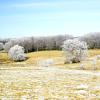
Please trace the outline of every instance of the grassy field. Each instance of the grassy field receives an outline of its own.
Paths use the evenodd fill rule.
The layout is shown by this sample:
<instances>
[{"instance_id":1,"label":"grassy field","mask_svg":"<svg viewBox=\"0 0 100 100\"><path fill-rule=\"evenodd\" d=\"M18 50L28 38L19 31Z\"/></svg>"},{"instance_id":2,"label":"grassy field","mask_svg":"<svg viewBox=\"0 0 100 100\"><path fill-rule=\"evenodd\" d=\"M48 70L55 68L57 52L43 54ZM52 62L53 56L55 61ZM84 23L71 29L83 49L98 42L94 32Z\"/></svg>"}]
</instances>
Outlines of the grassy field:
<instances>
[{"instance_id":1,"label":"grassy field","mask_svg":"<svg viewBox=\"0 0 100 100\"><path fill-rule=\"evenodd\" d=\"M64 64L64 58L61 51L45 51L35 52L29 53L27 54L28 58L26 61L22 62L16 62L10 61L6 53L2 51L1 53L0 51L0 100L100 100L100 60L97 60L96 62L95 69L94 71L94 66L92 63L96 55L100 55L100 50L89 50L88 56L86 60L81 63L75 64ZM40 61L44 59L53 59L54 61L53 65L48 67L40 66L38 65L38 61ZM83 64L84 65L84 69L80 68L81 64Z\"/></svg>"},{"instance_id":2,"label":"grassy field","mask_svg":"<svg viewBox=\"0 0 100 100\"><path fill-rule=\"evenodd\" d=\"M93 65L92 63L96 55L100 55L100 50L98 49L94 50L89 50L87 59L81 63L71 64L64 64L65 59L63 55L62 51L54 51L56 50L52 51L43 51L35 52L27 53L27 55L28 59L26 61L22 62L16 62L12 61L8 58L7 53L6 54L3 50L0 54L0 63L3 67L4 68L6 64L9 68L11 67L15 68L17 67L18 69L18 65L20 68L21 66L25 68L25 65L29 70L30 66L38 67L38 64L37 63L42 60L45 59L43 60L49 59L53 59L54 61L54 65L52 66L57 67L59 67L69 69L80 69L80 65L82 64L84 65L84 69L88 70L92 70L93 69ZM100 67L100 62L98 59L96 62L96 66L95 66L98 71L100 69L99 65ZM28 64L28 68L27 66Z\"/></svg>"}]
</instances>

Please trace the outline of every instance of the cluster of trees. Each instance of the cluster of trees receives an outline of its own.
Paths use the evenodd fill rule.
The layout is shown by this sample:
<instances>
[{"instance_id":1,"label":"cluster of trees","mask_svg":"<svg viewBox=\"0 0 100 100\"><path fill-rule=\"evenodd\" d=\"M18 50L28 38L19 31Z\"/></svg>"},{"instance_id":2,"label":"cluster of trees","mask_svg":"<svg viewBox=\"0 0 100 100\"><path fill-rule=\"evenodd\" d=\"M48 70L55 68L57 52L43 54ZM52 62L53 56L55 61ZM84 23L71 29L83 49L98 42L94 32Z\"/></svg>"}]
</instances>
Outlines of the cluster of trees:
<instances>
[{"instance_id":1,"label":"cluster of trees","mask_svg":"<svg viewBox=\"0 0 100 100\"><path fill-rule=\"evenodd\" d=\"M70 35L60 35L56 36L53 36L49 37L51 36L45 37L25 37L17 39L18 38L10 39L0 39L0 44L1 42L0 47L2 51L2 44L4 45L3 47L7 53L9 50L9 49L15 45L17 45L21 46L25 48L25 52L37 51L44 50L61 50L61 46L65 40L69 39L73 39L74 37ZM80 37L76 37L80 39L78 40L85 41L90 49L100 48L100 33L98 32L96 33L90 33Z\"/></svg>"},{"instance_id":2,"label":"cluster of trees","mask_svg":"<svg viewBox=\"0 0 100 100\"><path fill-rule=\"evenodd\" d=\"M91 49L96 49L94 48L100 49L100 32L96 32L94 33L90 33L85 35L81 37L80 36L80 40L84 41L89 45L87 46Z\"/></svg>"},{"instance_id":3,"label":"cluster of trees","mask_svg":"<svg viewBox=\"0 0 100 100\"><path fill-rule=\"evenodd\" d=\"M26 53L27 52L31 52L33 48L33 44L34 42L33 38L22 38L18 39L11 39L7 42L6 42L4 46L4 50L7 52L9 52L10 48L14 46L14 45L18 45L24 47Z\"/></svg>"},{"instance_id":4,"label":"cluster of trees","mask_svg":"<svg viewBox=\"0 0 100 100\"><path fill-rule=\"evenodd\" d=\"M27 37L16 39L11 39L5 43L4 48L7 53L10 49L12 47L15 45L18 45L24 47L26 53L29 52L33 51L48 50L60 50L61 49L61 45L64 43L62 42L68 39L73 38L72 36L68 35L59 35L59 36L45 37L34 37L36 38L32 37Z\"/></svg>"}]
</instances>

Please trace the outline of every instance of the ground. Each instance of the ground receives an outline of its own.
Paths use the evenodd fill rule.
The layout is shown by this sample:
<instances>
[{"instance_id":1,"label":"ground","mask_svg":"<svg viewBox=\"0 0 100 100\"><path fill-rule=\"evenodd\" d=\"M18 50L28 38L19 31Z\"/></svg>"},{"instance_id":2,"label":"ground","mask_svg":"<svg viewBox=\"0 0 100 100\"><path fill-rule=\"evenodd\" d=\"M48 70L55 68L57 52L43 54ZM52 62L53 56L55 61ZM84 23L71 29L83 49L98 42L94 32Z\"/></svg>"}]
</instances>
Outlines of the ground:
<instances>
[{"instance_id":1,"label":"ground","mask_svg":"<svg viewBox=\"0 0 100 100\"><path fill-rule=\"evenodd\" d=\"M43 51L39 52L29 53L27 55L29 59L23 62L14 62L9 60L6 53L5 52L1 52L0 55L1 58L0 59L1 62L0 67L0 100L100 100L100 60L98 60L97 59L95 67L92 63L92 62L96 55L100 55L100 50L89 50L89 54L87 59L84 62L76 64L64 64L64 58L61 51ZM54 60L54 64L50 66L47 67L38 65L38 61L41 61L41 59L52 59ZM83 64L84 65L84 69L83 70L80 66ZM95 69L93 68L96 67Z\"/></svg>"}]
</instances>

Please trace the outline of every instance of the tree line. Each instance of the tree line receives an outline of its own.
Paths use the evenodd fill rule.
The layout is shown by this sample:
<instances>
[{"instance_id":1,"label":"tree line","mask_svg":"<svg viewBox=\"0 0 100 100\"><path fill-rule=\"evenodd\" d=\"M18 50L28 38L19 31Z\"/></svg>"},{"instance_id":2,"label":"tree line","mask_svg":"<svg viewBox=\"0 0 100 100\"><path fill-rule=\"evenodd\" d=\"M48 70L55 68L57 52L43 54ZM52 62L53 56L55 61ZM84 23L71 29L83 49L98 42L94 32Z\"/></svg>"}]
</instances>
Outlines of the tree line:
<instances>
[{"instance_id":1,"label":"tree line","mask_svg":"<svg viewBox=\"0 0 100 100\"><path fill-rule=\"evenodd\" d=\"M61 50L61 47L64 41L66 40L76 38L70 35L56 35L58 36L54 36L40 37L29 37L17 38L9 39L11 38L7 39L0 39L0 44L1 42L4 46L2 47L4 48L6 52L8 52L10 48L14 46L14 45L18 45L24 47L26 53L34 51L49 50ZM89 48L91 49L100 48L100 34L99 32L97 33L90 33L80 37L76 37L80 39L78 40L85 41L87 43Z\"/></svg>"},{"instance_id":2,"label":"tree line","mask_svg":"<svg viewBox=\"0 0 100 100\"><path fill-rule=\"evenodd\" d=\"M60 50L61 48L61 44L62 46L63 41L67 40L65 39L74 38L72 36L68 35L61 35L57 36L45 37L26 37L15 39L17 38L12 39L8 39L7 43L6 41L4 47L4 48L6 52L8 52L10 48L14 46L14 45L18 45L24 47L26 53L29 52L35 51L48 50Z\"/></svg>"},{"instance_id":3,"label":"tree line","mask_svg":"<svg viewBox=\"0 0 100 100\"><path fill-rule=\"evenodd\" d=\"M100 49L100 32L96 32L94 33L90 33L85 35L79 38L84 41L88 44L88 45L90 49L96 49L94 48Z\"/></svg>"}]
</instances>

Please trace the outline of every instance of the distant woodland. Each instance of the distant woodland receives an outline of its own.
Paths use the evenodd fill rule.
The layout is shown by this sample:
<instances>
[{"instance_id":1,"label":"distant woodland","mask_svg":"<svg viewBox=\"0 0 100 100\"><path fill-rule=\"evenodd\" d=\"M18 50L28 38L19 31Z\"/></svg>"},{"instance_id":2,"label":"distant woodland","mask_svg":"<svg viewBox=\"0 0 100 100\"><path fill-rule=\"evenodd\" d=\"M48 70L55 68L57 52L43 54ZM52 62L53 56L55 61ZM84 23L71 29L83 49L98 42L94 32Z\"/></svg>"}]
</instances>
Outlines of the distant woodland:
<instances>
[{"instance_id":1,"label":"distant woodland","mask_svg":"<svg viewBox=\"0 0 100 100\"><path fill-rule=\"evenodd\" d=\"M75 37L71 35L59 35L55 36L39 37L32 37L34 36L30 37L16 38L0 39L0 43L3 43L5 51L8 52L10 48L17 44L25 48L25 51L26 53L34 51L50 50L61 50L61 47L64 41L68 39L78 38L79 40L84 41L88 44L88 48L91 49L100 49L100 33L98 32L94 32L96 33L90 33L80 37Z\"/></svg>"}]
</instances>

